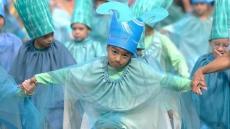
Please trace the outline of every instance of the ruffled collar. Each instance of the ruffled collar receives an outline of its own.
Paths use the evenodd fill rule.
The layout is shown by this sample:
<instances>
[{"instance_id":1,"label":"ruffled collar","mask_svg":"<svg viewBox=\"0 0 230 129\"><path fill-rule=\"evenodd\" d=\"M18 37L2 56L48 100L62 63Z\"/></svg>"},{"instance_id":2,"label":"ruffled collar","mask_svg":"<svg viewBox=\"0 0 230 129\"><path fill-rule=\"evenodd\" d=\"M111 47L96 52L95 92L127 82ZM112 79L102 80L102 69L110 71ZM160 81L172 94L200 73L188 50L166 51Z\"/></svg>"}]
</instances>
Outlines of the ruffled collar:
<instances>
[{"instance_id":1,"label":"ruffled collar","mask_svg":"<svg viewBox=\"0 0 230 129\"><path fill-rule=\"evenodd\" d=\"M160 76L154 74L154 70L152 70L152 67L138 60L139 59L132 58L129 64L122 70L123 72L119 78L114 80L109 78L108 67L108 61L106 56L95 61L80 67L73 68L70 72L67 83L67 87L72 89L69 91L77 91L77 98L81 97L81 99L86 101L92 103L101 109L102 108L108 110L121 111L130 110L144 103L151 98L159 94L160 84Z\"/></svg>"}]
</instances>

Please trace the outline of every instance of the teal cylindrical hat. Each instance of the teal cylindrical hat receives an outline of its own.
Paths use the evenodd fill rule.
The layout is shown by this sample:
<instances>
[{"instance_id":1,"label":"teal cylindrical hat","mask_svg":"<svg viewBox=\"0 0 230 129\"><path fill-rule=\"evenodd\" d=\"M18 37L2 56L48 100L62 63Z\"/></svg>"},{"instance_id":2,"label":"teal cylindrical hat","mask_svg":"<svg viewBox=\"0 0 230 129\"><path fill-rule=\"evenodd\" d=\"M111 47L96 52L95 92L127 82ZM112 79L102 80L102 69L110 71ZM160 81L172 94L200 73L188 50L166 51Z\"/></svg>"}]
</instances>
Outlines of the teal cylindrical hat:
<instances>
[{"instance_id":1,"label":"teal cylindrical hat","mask_svg":"<svg viewBox=\"0 0 230 129\"><path fill-rule=\"evenodd\" d=\"M172 4L173 0L136 0L134 4L132 6L132 11L135 16L138 17L146 13L147 12L151 11L151 13L155 13L151 15L155 15L154 19L152 20L145 21L143 22L151 27L154 27L156 23L162 20L168 16L168 13L166 9Z\"/></svg>"},{"instance_id":2,"label":"teal cylindrical hat","mask_svg":"<svg viewBox=\"0 0 230 129\"><path fill-rule=\"evenodd\" d=\"M87 25L91 30L92 25L91 27L91 24L92 17L93 7L93 1L91 0L75 0L75 2L74 11L72 16L71 25L74 23L79 23Z\"/></svg>"},{"instance_id":3,"label":"teal cylindrical hat","mask_svg":"<svg viewBox=\"0 0 230 129\"><path fill-rule=\"evenodd\" d=\"M28 33L31 39L34 39L45 35L54 31L54 28L50 11L48 0L16 0L14 3L14 5L18 13L21 18Z\"/></svg>"},{"instance_id":4,"label":"teal cylindrical hat","mask_svg":"<svg viewBox=\"0 0 230 129\"><path fill-rule=\"evenodd\" d=\"M212 30L211 31L210 40L216 39L227 38L229 37L229 31L228 31L230 28L230 0L215 0L215 6L213 18Z\"/></svg>"}]
</instances>

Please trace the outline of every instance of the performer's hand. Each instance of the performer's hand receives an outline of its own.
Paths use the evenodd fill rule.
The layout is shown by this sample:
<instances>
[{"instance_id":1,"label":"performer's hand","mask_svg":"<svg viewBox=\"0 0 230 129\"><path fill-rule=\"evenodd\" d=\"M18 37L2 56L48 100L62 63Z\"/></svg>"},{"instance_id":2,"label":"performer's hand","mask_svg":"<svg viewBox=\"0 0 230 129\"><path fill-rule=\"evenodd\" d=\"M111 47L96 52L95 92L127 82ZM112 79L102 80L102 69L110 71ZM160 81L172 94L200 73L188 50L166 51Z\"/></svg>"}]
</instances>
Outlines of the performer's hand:
<instances>
[{"instance_id":1,"label":"performer's hand","mask_svg":"<svg viewBox=\"0 0 230 129\"><path fill-rule=\"evenodd\" d=\"M220 53L218 50L214 49L214 51L217 57L223 56L224 53Z\"/></svg>"},{"instance_id":2,"label":"performer's hand","mask_svg":"<svg viewBox=\"0 0 230 129\"><path fill-rule=\"evenodd\" d=\"M36 80L33 76L32 78L24 81L21 85L22 90L24 91L26 95L32 95L33 92L36 86Z\"/></svg>"},{"instance_id":3,"label":"performer's hand","mask_svg":"<svg viewBox=\"0 0 230 129\"><path fill-rule=\"evenodd\" d=\"M205 90L207 90L206 83L205 84L205 79L204 75L202 71L202 68L198 69L195 73L193 77L192 87L192 91L197 94L200 95L202 95L202 91Z\"/></svg>"}]
</instances>

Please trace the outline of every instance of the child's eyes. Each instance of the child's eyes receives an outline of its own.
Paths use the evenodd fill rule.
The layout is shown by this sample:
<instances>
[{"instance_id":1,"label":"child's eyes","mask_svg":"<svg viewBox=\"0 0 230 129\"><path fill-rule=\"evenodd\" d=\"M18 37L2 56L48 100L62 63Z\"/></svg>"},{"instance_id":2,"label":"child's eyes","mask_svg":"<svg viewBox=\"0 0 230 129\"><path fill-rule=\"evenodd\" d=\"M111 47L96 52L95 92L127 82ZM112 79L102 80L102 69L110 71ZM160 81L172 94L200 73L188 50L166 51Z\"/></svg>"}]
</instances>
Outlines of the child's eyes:
<instances>
[{"instance_id":1,"label":"child's eyes","mask_svg":"<svg viewBox=\"0 0 230 129\"><path fill-rule=\"evenodd\" d=\"M223 47L228 48L229 46L229 44L224 44Z\"/></svg>"},{"instance_id":2,"label":"child's eyes","mask_svg":"<svg viewBox=\"0 0 230 129\"><path fill-rule=\"evenodd\" d=\"M119 53L115 50L112 50L113 55L114 54L118 54Z\"/></svg>"},{"instance_id":3,"label":"child's eyes","mask_svg":"<svg viewBox=\"0 0 230 129\"><path fill-rule=\"evenodd\" d=\"M123 58L127 58L125 59L129 58L129 55L123 55Z\"/></svg>"},{"instance_id":4,"label":"child's eyes","mask_svg":"<svg viewBox=\"0 0 230 129\"><path fill-rule=\"evenodd\" d=\"M217 47L222 47L226 48L229 47L229 44L224 44L218 43L214 43L214 46Z\"/></svg>"},{"instance_id":5,"label":"child's eyes","mask_svg":"<svg viewBox=\"0 0 230 129\"><path fill-rule=\"evenodd\" d=\"M80 31L84 30L84 28L79 28Z\"/></svg>"}]
</instances>

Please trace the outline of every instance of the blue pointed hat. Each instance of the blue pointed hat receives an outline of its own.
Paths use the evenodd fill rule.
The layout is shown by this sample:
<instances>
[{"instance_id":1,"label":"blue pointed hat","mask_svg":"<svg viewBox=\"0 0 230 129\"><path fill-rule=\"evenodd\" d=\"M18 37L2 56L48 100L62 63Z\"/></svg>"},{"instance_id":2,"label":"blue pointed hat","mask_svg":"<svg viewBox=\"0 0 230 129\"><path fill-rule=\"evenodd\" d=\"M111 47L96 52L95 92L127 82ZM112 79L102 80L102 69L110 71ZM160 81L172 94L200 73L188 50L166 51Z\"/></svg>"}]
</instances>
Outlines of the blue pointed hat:
<instances>
[{"instance_id":1,"label":"blue pointed hat","mask_svg":"<svg viewBox=\"0 0 230 129\"><path fill-rule=\"evenodd\" d=\"M109 30L108 45L110 45L118 47L126 50L135 55L137 46L142 34L144 27L144 23L139 19L134 18L131 16L131 12L128 6L124 4L122 4L118 2L107 2L98 7L97 12L97 13L104 14L108 14L112 9L112 17L110 26Z\"/></svg>"},{"instance_id":2,"label":"blue pointed hat","mask_svg":"<svg viewBox=\"0 0 230 129\"><path fill-rule=\"evenodd\" d=\"M113 14L109 31L108 44L111 45L119 47L124 49L134 54L136 53L136 49L142 33L143 31L144 26L143 22L138 19L136 19L126 22L120 22L118 21L116 13L113 13Z\"/></svg>"}]
</instances>

